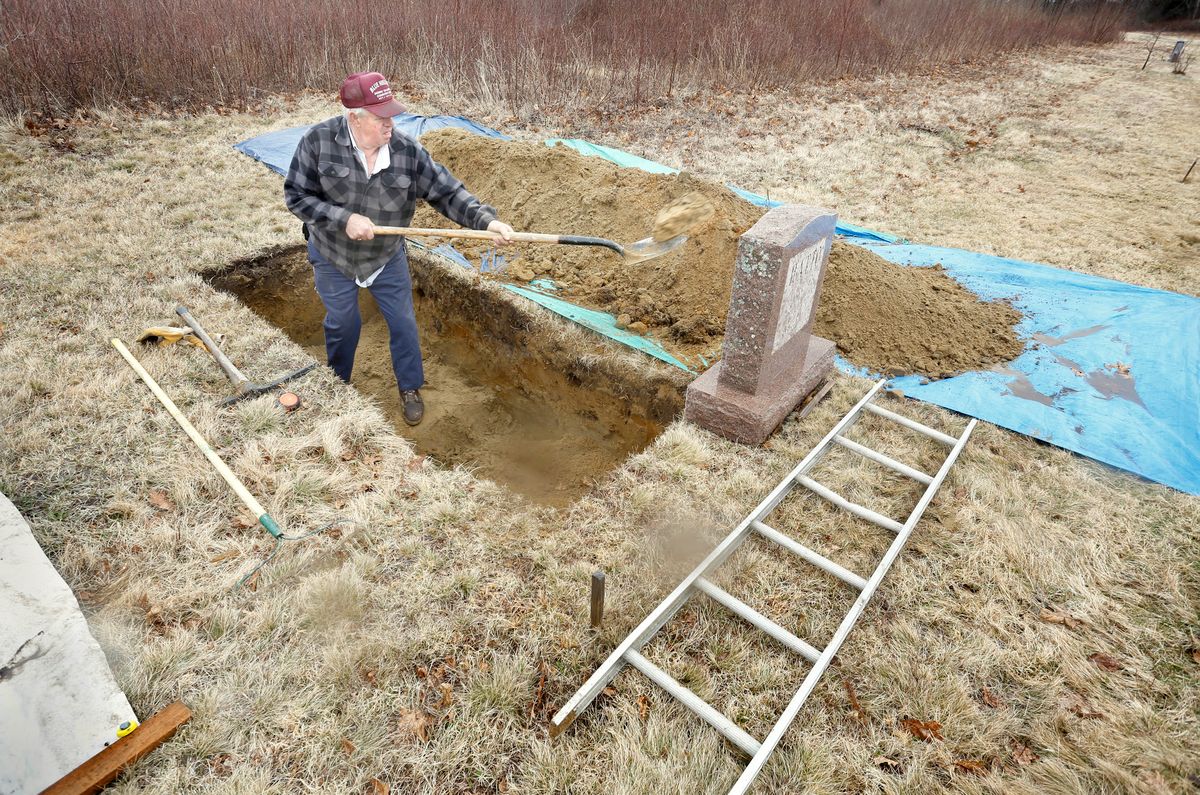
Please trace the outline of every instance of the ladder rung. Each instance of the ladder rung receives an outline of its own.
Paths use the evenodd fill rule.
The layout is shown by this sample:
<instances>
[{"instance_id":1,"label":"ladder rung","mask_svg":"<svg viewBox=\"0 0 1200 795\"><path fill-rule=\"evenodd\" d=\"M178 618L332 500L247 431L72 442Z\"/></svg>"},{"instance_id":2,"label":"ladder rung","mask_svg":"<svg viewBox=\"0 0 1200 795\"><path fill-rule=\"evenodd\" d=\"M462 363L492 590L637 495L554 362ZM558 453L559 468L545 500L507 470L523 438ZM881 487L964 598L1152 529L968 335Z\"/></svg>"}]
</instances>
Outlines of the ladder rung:
<instances>
[{"instance_id":1,"label":"ladder rung","mask_svg":"<svg viewBox=\"0 0 1200 795\"><path fill-rule=\"evenodd\" d=\"M759 521L755 521L751 524L760 534L792 552L813 565L840 579L860 591L866 587L866 580L858 575L793 540L788 536Z\"/></svg>"},{"instance_id":2,"label":"ladder rung","mask_svg":"<svg viewBox=\"0 0 1200 795\"><path fill-rule=\"evenodd\" d=\"M833 491L809 477L801 475L795 480L799 483L830 502L847 511L892 531L899 534L903 529L903 525L896 521L869 509L845 499Z\"/></svg>"},{"instance_id":3,"label":"ladder rung","mask_svg":"<svg viewBox=\"0 0 1200 795\"><path fill-rule=\"evenodd\" d=\"M706 579L702 577L695 580L695 587L759 629L765 632L786 647L815 664L821 652L786 629Z\"/></svg>"},{"instance_id":4,"label":"ladder rung","mask_svg":"<svg viewBox=\"0 0 1200 795\"><path fill-rule=\"evenodd\" d=\"M848 449L922 483L928 486L932 481L932 477L918 470L866 446L840 436L835 436L832 441Z\"/></svg>"},{"instance_id":5,"label":"ladder rung","mask_svg":"<svg viewBox=\"0 0 1200 795\"><path fill-rule=\"evenodd\" d=\"M760 743L725 716L634 649L628 649L623 656L626 661L641 672L718 731L751 757L760 749Z\"/></svg>"},{"instance_id":6,"label":"ladder rung","mask_svg":"<svg viewBox=\"0 0 1200 795\"><path fill-rule=\"evenodd\" d=\"M877 415L888 419L910 429L926 435L948 446L953 447L958 443L958 439L949 435L869 402L864 404L863 408Z\"/></svg>"}]
</instances>

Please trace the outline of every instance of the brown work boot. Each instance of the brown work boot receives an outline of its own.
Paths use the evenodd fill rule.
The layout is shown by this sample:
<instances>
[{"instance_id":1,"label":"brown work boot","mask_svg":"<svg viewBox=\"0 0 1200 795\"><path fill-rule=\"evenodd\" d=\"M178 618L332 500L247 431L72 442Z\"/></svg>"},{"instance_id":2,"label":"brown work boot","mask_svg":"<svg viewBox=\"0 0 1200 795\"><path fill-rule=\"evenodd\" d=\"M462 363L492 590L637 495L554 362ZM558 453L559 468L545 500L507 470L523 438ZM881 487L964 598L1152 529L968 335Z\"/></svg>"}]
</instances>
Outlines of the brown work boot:
<instances>
[{"instance_id":1,"label":"brown work boot","mask_svg":"<svg viewBox=\"0 0 1200 795\"><path fill-rule=\"evenodd\" d=\"M401 390L401 396L404 421L411 426L416 426L422 421L424 413L424 404L418 390Z\"/></svg>"}]
</instances>

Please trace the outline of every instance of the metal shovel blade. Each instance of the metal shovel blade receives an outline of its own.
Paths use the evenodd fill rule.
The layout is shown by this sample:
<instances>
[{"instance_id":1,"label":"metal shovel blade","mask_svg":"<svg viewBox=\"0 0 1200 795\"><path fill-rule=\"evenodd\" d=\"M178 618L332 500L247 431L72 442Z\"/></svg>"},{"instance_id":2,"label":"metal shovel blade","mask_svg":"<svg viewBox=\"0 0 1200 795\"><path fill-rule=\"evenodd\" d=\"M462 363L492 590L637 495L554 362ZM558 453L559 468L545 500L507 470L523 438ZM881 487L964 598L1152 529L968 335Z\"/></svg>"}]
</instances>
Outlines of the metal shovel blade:
<instances>
[{"instance_id":1,"label":"metal shovel blade","mask_svg":"<svg viewBox=\"0 0 1200 795\"><path fill-rule=\"evenodd\" d=\"M637 241L624 247L623 254L627 263L633 264L643 262L663 255L682 245L688 239L686 235L679 235L663 241L657 241L652 237Z\"/></svg>"}]
</instances>

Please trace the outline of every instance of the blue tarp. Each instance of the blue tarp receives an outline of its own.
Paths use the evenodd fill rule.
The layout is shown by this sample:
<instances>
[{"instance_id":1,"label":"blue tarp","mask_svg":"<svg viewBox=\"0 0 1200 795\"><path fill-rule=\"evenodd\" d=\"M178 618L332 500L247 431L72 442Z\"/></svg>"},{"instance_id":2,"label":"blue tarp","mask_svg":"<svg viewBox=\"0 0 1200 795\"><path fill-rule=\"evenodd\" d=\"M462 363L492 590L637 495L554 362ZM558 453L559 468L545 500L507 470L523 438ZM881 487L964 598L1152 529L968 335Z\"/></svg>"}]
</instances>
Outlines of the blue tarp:
<instances>
[{"instance_id":1,"label":"blue tarp","mask_svg":"<svg viewBox=\"0 0 1200 795\"><path fill-rule=\"evenodd\" d=\"M1200 494L1200 299L1022 261L954 249L904 244L863 244L867 248L894 263L923 266L940 263L951 276L985 299L1006 299L1025 315L1016 331L1028 344L1018 359L987 372L974 372L926 384L915 375L892 379L891 385L906 395L952 409L1028 435L1190 493Z\"/></svg>"},{"instance_id":2,"label":"blue tarp","mask_svg":"<svg viewBox=\"0 0 1200 795\"><path fill-rule=\"evenodd\" d=\"M909 244L893 236L840 222L837 233L895 263L912 266L942 265L950 275L987 300L1008 300L1025 315L1017 330L1027 342L1025 351L1013 362L986 372L974 372L930 383L914 375L891 379L891 385L908 395L1017 431L1195 495L1200 493L1200 299L1031 263L954 249ZM578 307L539 290L509 285L509 289L605 335L678 366L685 367L650 340L617 330L610 315ZM296 144L306 127L261 135L235 147L285 174ZM675 169L618 150L575 139L550 139L546 144L562 143L582 153L656 173L676 173ZM507 136L459 116L420 117L397 117L397 127L412 135L448 125L495 137ZM746 199L763 207L779 203L730 185ZM861 372L847 362L838 360L843 371ZM467 262L449 246L437 249Z\"/></svg>"}]
</instances>

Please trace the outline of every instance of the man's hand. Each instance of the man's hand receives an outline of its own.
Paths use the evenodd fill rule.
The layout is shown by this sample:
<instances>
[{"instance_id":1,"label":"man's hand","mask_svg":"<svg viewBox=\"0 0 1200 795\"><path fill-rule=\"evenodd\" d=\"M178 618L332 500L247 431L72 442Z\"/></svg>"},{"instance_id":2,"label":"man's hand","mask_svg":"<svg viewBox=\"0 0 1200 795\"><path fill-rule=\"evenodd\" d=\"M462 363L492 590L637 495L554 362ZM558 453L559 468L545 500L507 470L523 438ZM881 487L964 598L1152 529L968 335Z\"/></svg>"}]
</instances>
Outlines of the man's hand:
<instances>
[{"instance_id":1,"label":"man's hand","mask_svg":"<svg viewBox=\"0 0 1200 795\"><path fill-rule=\"evenodd\" d=\"M489 223L486 231L498 235L497 245L504 246L511 243L514 231L511 226L498 220L495 220Z\"/></svg>"},{"instance_id":2,"label":"man's hand","mask_svg":"<svg viewBox=\"0 0 1200 795\"><path fill-rule=\"evenodd\" d=\"M363 241L374 239L374 225L372 221L365 216L358 214L352 214L347 222L345 230L348 237L353 240Z\"/></svg>"}]
</instances>

